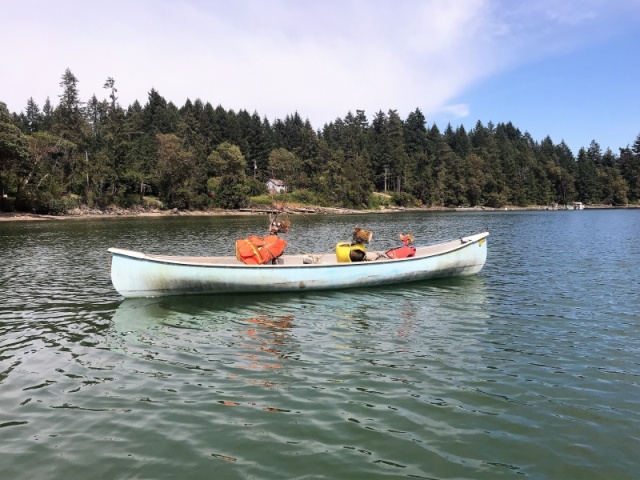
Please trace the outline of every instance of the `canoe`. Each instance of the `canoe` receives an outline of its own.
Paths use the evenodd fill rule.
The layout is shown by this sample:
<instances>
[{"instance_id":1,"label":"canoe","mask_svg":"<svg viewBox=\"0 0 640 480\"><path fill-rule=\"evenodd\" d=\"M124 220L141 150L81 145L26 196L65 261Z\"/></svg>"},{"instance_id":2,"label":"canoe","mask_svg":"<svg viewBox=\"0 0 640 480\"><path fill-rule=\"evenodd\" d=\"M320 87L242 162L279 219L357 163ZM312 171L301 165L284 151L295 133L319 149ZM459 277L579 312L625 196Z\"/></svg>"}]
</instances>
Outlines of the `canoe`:
<instances>
[{"instance_id":1,"label":"canoe","mask_svg":"<svg viewBox=\"0 0 640 480\"><path fill-rule=\"evenodd\" d=\"M247 265L232 257L194 257L147 254L141 252L117 248L109 248L111 279L115 289L125 298L156 297L174 295L243 293L252 292L282 292L339 289L393 284L435 278L463 276L477 274L486 263L488 231L473 235L430 245L416 247L415 257L393 259L371 252L367 253L367 260L359 262L339 262L336 254L312 255L283 255L277 259L277 264Z\"/></svg>"}]
</instances>

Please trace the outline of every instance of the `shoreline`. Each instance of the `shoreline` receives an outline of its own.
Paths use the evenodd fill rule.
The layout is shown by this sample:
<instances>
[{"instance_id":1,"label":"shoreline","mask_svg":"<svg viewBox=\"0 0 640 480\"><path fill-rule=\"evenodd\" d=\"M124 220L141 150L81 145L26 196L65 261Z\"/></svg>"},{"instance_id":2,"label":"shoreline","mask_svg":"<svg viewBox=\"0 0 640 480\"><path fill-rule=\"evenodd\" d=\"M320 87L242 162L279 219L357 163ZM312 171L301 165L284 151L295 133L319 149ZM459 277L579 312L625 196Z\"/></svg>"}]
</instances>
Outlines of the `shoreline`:
<instances>
[{"instance_id":1,"label":"shoreline","mask_svg":"<svg viewBox=\"0 0 640 480\"><path fill-rule=\"evenodd\" d=\"M23 212L0 212L0 222L7 221L36 221L53 220L57 221L68 220L134 218L142 217L151 218L189 216L264 216L277 211L275 209L261 208L245 208L233 210L216 209L208 210L144 210L112 209L102 210L92 209L71 212L59 215L38 214ZM453 209L436 207L426 208L390 208L378 210L359 210L334 207L310 207L298 207L286 208L279 212L294 215L323 215L334 214L338 215L355 214L372 214L395 213L405 211L449 211Z\"/></svg>"},{"instance_id":2,"label":"shoreline","mask_svg":"<svg viewBox=\"0 0 640 480\"><path fill-rule=\"evenodd\" d=\"M214 209L205 211L197 210L160 210L108 209L104 210L94 209L77 209L68 213L59 215L52 215L21 212L0 212L0 222L9 221L75 220L129 218L144 217L148 218L159 217L186 216L211 216L266 215L270 213L275 213L275 210L266 208L246 208L234 210ZM527 211L562 211L563 209L554 210L544 206L533 206L525 207L509 206L501 208L481 207L398 207L384 208L377 210L359 210L335 207L301 206L286 208L280 212L292 215L325 215L329 214L346 215L369 214L384 214L408 212L482 212ZM584 210L597 210L639 209L640 205L617 206L605 205L589 205L584 207Z\"/></svg>"}]
</instances>

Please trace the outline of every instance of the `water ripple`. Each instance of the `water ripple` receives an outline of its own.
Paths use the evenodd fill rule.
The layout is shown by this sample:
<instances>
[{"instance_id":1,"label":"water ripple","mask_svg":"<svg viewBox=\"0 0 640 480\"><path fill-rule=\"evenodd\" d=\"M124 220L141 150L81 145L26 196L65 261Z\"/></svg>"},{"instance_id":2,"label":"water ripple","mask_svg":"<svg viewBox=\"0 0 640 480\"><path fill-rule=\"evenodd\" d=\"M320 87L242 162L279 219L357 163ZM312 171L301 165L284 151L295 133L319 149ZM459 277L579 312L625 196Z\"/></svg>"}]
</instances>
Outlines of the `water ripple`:
<instances>
[{"instance_id":1,"label":"water ripple","mask_svg":"<svg viewBox=\"0 0 640 480\"><path fill-rule=\"evenodd\" d=\"M214 298L200 297L122 301L109 284L106 248L113 245L162 252L170 245L180 244L187 255L233 248L222 240L250 233L256 221L242 217L32 224L0 229L0 421L1 469L7 478L86 478L87 468L97 478L176 478L188 471L191 478L273 478L611 478L634 479L640 420L639 282L634 267L640 263L640 218L636 212L593 212L589 211L377 216L315 218L289 238L296 246L311 238L313 250L330 249L325 240L357 223L374 229L378 245L394 240L413 221L413 234L426 240L467 234L491 223L489 260L481 276L365 290L278 295L248 295Z\"/></svg>"}]
</instances>

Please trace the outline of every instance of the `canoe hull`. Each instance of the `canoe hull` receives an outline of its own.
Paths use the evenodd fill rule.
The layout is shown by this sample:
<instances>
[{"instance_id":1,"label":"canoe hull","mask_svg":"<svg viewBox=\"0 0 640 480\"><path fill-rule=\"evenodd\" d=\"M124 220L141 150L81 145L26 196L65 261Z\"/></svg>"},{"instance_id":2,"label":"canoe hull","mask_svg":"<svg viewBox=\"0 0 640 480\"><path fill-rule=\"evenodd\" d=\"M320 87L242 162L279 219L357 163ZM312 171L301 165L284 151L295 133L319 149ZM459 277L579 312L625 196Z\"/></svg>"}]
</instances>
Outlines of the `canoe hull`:
<instances>
[{"instance_id":1,"label":"canoe hull","mask_svg":"<svg viewBox=\"0 0 640 480\"><path fill-rule=\"evenodd\" d=\"M250 266L226 259L226 264L213 259L188 260L180 257L152 256L137 252L112 248L111 276L114 287L123 296L127 298L196 294L217 294L251 292L281 292L338 289L393 284L435 278L462 276L476 274L482 269L486 260L487 246L487 232L428 247L419 247L416 258L371 261L354 263L338 263L328 258L326 262L303 264L301 256L283 256L283 264Z\"/></svg>"}]
</instances>

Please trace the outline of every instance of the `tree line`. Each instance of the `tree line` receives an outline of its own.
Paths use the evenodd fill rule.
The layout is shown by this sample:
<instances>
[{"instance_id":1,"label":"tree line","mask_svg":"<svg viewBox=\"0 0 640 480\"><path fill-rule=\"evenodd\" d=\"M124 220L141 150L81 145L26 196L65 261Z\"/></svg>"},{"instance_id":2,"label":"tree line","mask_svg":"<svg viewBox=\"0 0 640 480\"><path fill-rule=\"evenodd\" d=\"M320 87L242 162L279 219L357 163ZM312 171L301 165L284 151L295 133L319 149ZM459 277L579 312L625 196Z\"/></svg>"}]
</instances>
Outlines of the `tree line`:
<instances>
[{"instance_id":1,"label":"tree line","mask_svg":"<svg viewBox=\"0 0 640 480\"><path fill-rule=\"evenodd\" d=\"M81 205L100 208L156 204L159 208L202 209L216 207L232 209L247 206L252 198L266 194L266 181L271 178L283 180L296 198L311 203L358 208L376 208L384 198L400 206L485 206L566 204L577 200L589 204L626 205L640 200L640 133L631 147L603 151L595 140L575 156L565 143L555 144L549 136L538 142L509 122L484 125L480 120L468 133L462 125L454 129L449 123L442 132L435 123L430 126L419 108L402 120L396 110L378 111L370 121L363 110L352 111L317 130L296 112L273 122L255 112L227 110L196 99L178 107L151 88L144 106L137 101L125 108L120 105L113 77L104 83L105 97L100 101L95 94L86 103L79 98L77 78L68 68L61 77L59 101L55 107L47 97L42 108L30 97L23 112L13 113L0 101L0 174L1 208L54 214ZM373 193L389 193L386 198Z\"/></svg>"}]
</instances>

